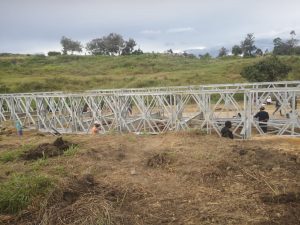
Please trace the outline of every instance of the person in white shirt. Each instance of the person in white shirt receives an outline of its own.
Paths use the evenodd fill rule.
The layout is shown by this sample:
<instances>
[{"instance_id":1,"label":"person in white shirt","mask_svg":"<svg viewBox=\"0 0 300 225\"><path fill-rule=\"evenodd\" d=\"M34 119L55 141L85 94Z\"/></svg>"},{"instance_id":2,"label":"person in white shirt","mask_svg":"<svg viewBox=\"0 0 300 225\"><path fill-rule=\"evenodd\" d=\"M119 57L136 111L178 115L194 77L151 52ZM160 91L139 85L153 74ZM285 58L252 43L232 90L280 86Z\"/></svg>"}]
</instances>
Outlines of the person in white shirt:
<instances>
[{"instance_id":1,"label":"person in white shirt","mask_svg":"<svg viewBox=\"0 0 300 225\"><path fill-rule=\"evenodd\" d=\"M271 96L267 96L269 97L266 99L266 101L268 105L272 104L272 101Z\"/></svg>"}]
</instances>

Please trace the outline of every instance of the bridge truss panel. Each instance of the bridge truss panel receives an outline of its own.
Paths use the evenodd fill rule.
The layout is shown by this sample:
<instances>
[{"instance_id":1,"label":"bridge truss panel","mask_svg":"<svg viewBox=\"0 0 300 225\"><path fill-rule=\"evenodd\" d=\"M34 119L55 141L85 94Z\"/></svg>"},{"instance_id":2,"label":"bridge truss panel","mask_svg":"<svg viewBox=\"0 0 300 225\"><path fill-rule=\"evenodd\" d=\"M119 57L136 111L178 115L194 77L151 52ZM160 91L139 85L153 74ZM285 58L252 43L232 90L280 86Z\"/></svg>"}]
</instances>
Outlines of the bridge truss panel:
<instances>
[{"instance_id":1,"label":"bridge truss panel","mask_svg":"<svg viewBox=\"0 0 300 225\"><path fill-rule=\"evenodd\" d=\"M233 133L236 138L250 138L252 134L265 135L254 116L264 104L270 115L270 119L267 124L269 128L269 133L280 135L287 135L300 136L300 130L299 117L300 113L297 105L300 99L300 82L277 82L271 83L238 84L234 85L208 85L200 87L153 88L147 89L133 89L118 91L88 92L73 94L59 93L45 93L0 95L0 121L11 120L20 122L26 128L37 128L42 131L56 131L62 133L88 133L95 121L100 121L101 133L114 132L159 133L197 128L209 133L215 132L219 134L226 120L230 120L233 125ZM265 105L268 97L279 104Z\"/></svg>"}]
</instances>

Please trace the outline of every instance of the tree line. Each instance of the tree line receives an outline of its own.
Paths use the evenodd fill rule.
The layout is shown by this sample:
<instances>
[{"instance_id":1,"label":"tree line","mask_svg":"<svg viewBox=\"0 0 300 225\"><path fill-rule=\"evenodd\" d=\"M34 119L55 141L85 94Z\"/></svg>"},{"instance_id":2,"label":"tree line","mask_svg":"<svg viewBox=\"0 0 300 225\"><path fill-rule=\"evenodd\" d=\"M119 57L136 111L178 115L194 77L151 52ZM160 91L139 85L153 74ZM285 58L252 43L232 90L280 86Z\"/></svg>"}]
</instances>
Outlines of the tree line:
<instances>
[{"instance_id":1,"label":"tree line","mask_svg":"<svg viewBox=\"0 0 300 225\"><path fill-rule=\"evenodd\" d=\"M240 73L242 77L251 82L277 81L286 79L288 77L288 73L292 71L292 67L291 67L280 60L277 56L280 55L300 55L300 46L298 46L299 41L296 37L296 33L293 29L290 33L290 38L286 41L278 37L273 40L274 47L271 53L266 49L264 53L259 47L255 46L255 38L253 33L249 33L245 38L239 45L234 45L231 50L232 55L236 56L240 55L244 57L253 57L267 55L271 56L264 58L258 62L243 68ZM227 56L229 51L223 46L219 51L218 57L222 57Z\"/></svg>"},{"instance_id":2,"label":"tree line","mask_svg":"<svg viewBox=\"0 0 300 225\"><path fill-rule=\"evenodd\" d=\"M93 55L122 55L141 54L144 52L139 48L136 50L134 49L137 44L134 39L130 38L125 41L121 34L111 33L109 35L94 39L90 41L84 46L82 45L80 41L73 40L70 38L63 36L60 41L62 48L62 54L66 55L69 54L74 54L74 52L81 53L85 47L87 52ZM50 56L60 55L60 52L51 51L47 53Z\"/></svg>"},{"instance_id":3,"label":"tree line","mask_svg":"<svg viewBox=\"0 0 300 225\"><path fill-rule=\"evenodd\" d=\"M237 56L239 55L245 57L253 57L267 55L271 55L252 65L247 66L242 69L240 75L249 81L253 82L274 81L286 79L289 73L292 69L291 67L280 61L277 55L300 55L300 46L298 46L299 41L296 37L296 33L292 30L290 33L290 39L284 40L278 37L273 40L274 47L273 52L269 53L267 49L264 52L255 45L255 38L253 33L248 33L243 41L241 41L239 45L234 45L231 50L232 55ZM87 52L93 55L107 55L111 56L116 55L120 55L143 54L142 49L134 50L135 46L137 45L134 39L130 38L128 40L124 40L120 34L110 33L109 35L94 39L88 42L85 47L78 41L73 40L64 36L61 39L62 51L65 55L74 53L75 52L82 52L83 48L85 48ZM229 51L223 46L219 51L218 57L223 57L227 56ZM200 58L207 59L211 58L210 54L208 53L199 56ZM60 55L60 52L48 52L48 56L55 55ZM195 56L184 52L183 57L197 57ZM173 55L172 48L166 52Z\"/></svg>"},{"instance_id":4,"label":"tree line","mask_svg":"<svg viewBox=\"0 0 300 225\"><path fill-rule=\"evenodd\" d=\"M240 45L234 45L231 50L231 54L235 56L241 55L244 57L250 57L261 56L265 54L269 54L269 52L267 48L264 53L262 50L255 45L255 38L253 33L248 33L243 41L241 41ZM299 41L300 40L296 39L296 34L294 30L293 29L290 33L291 38L285 41L282 39L278 37L273 40L274 49L273 50L273 55L300 55L300 46L298 46ZM229 50L224 47L222 47L219 51L218 57L223 57L228 55L229 51Z\"/></svg>"}]
</instances>

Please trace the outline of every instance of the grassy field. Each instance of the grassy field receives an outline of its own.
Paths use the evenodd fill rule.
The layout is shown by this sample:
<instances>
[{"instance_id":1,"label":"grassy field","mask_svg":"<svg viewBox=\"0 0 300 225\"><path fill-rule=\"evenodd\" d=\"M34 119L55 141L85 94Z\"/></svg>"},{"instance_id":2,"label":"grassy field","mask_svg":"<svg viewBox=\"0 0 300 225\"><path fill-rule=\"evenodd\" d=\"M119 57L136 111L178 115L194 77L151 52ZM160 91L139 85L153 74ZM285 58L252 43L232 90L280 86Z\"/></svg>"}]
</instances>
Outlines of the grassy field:
<instances>
[{"instance_id":1,"label":"grassy field","mask_svg":"<svg viewBox=\"0 0 300 225\"><path fill-rule=\"evenodd\" d=\"M244 82L245 80L240 76L240 72L243 67L255 63L263 58L246 58L248 59L230 57L221 59L213 59L207 60L160 54L143 54L145 55L112 57L108 56L55 56L51 57L39 56L4 56L0 57L0 92L52 91L56 90L71 91L77 91L90 89L111 88L124 88L162 86L187 85ZM280 57L283 61L292 66L293 70L289 75L288 80L295 80L300 79L300 57L294 56Z\"/></svg>"}]
</instances>

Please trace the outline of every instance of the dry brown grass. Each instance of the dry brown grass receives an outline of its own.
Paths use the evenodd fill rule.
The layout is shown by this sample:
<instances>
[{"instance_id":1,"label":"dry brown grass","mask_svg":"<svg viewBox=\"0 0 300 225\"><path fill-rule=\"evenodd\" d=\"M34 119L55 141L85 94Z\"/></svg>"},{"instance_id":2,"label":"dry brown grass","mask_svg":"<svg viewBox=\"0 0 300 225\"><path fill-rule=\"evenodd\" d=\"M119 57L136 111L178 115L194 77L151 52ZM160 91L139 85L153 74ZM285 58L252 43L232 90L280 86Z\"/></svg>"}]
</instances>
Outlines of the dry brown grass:
<instances>
[{"instance_id":1,"label":"dry brown grass","mask_svg":"<svg viewBox=\"0 0 300 225\"><path fill-rule=\"evenodd\" d=\"M79 145L79 151L74 155L49 158L46 165L41 165L37 170L42 174L48 174L57 180L56 190L46 199L38 199L34 206L18 217L12 216L11 224L169 224L296 224L300 222L299 214L300 204L297 197L291 199L287 202L263 202L264 196L273 196L275 200L286 193L299 193L300 187L300 156L299 139L271 137L265 138L257 138L247 141L222 139L216 136L198 135L194 132L182 132L159 135L145 135L137 136L133 134L88 136L89 135L66 135L63 139ZM5 173L6 167L12 169L11 165L20 165L24 171L30 171L34 162L25 164L22 160L17 162L1 165L0 177L6 177ZM53 141L55 137L47 136L38 136L34 133L25 133L26 140L33 141L37 144ZM13 136L3 137L3 145L15 145ZM163 156L158 158L159 166L152 166L147 163L158 155ZM85 181L87 175L93 178L92 185Z\"/></svg>"}]
</instances>

